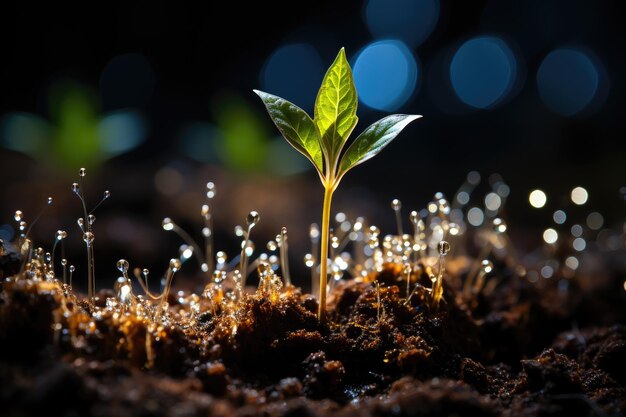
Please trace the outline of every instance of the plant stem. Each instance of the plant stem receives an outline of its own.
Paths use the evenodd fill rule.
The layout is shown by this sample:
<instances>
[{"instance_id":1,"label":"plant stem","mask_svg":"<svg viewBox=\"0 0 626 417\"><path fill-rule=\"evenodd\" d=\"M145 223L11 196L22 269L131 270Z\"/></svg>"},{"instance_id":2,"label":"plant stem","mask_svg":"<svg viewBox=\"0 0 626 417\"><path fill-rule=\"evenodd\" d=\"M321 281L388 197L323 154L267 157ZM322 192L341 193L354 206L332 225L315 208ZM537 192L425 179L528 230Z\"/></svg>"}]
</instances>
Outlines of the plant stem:
<instances>
[{"instance_id":1,"label":"plant stem","mask_svg":"<svg viewBox=\"0 0 626 417\"><path fill-rule=\"evenodd\" d=\"M320 322L326 322L326 307L327 277L328 255L329 233L330 223L331 205L332 197L335 187L334 185L330 184L325 189L323 205L321 233L320 267L319 288L319 301L318 318Z\"/></svg>"}]
</instances>

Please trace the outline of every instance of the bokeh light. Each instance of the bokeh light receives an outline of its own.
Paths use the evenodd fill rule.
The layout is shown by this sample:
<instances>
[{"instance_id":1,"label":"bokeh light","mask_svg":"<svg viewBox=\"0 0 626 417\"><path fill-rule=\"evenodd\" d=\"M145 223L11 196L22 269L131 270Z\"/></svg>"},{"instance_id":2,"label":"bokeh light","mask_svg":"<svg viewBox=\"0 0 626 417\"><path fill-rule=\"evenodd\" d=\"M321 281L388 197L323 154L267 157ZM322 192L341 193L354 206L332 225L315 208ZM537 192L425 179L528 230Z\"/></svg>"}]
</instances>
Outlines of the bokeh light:
<instances>
[{"instance_id":1,"label":"bokeh light","mask_svg":"<svg viewBox=\"0 0 626 417\"><path fill-rule=\"evenodd\" d=\"M573 237L580 237L582 234L583 230L581 225L577 224L573 225L570 230Z\"/></svg>"},{"instance_id":2,"label":"bokeh light","mask_svg":"<svg viewBox=\"0 0 626 417\"><path fill-rule=\"evenodd\" d=\"M474 207L470 209L469 208L467 215L468 222L473 226L479 226L483 223L484 219L484 215L483 211L479 208L478 207Z\"/></svg>"},{"instance_id":3,"label":"bokeh light","mask_svg":"<svg viewBox=\"0 0 626 417\"><path fill-rule=\"evenodd\" d=\"M578 259L574 256L570 256L566 258L565 263L570 269L575 270L578 268L579 264L579 263Z\"/></svg>"},{"instance_id":4,"label":"bokeh light","mask_svg":"<svg viewBox=\"0 0 626 417\"><path fill-rule=\"evenodd\" d=\"M587 108L597 94L600 83L600 73L595 63L587 53L576 49L562 48L550 52L539 66L537 74L537 83L541 99L548 108L554 112L566 116L574 116Z\"/></svg>"},{"instance_id":5,"label":"bokeh light","mask_svg":"<svg viewBox=\"0 0 626 417\"><path fill-rule=\"evenodd\" d=\"M118 111L105 116L98 124L98 133L100 138L103 151L112 154L117 154L126 152L137 147L145 138L147 128L144 120L137 112L129 111Z\"/></svg>"},{"instance_id":6,"label":"bokeh light","mask_svg":"<svg viewBox=\"0 0 626 417\"><path fill-rule=\"evenodd\" d=\"M575 239L574 240L572 244L572 245L575 250L579 252L585 250L586 246L586 241L581 237L579 237Z\"/></svg>"},{"instance_id":7,"label":"bokeh light","mask_svg":"<svg viewBox=\"0 0 626 417\"><path fill-rule=\"evenodd\" d=\"M546 243L551 244L555 244L558 239L558 234L556 230L551 228L547 228L543 233L543 238Z\"/></svg>"},{"instance_id":8,"label":"bokeh light","mask_svg":"<svg viewBox=\"0 0 626 417\"><path fill-rule=\"evenodd\" d=\"M44 151L51 136L49 124L37 116L27 113L17 112L5 115L0 123L0 133L3 146L9 149L26 153Z\"/></svg>"},{"instance_id":9,"label":"bokeh light","mask_svg":"<svg viewBox=\"0 0 626 417\"><path fill-rule=\"evenodd\" d=\"M450 64L450 81L457 96L463 103L476 108L485 109L493 107L503 101L513 89L519 73L517 60L511 49L503 39L490 36L483 36L471 39L462 44L455 53Z\"/></svg>"},{"instance_id":10,"label":"bokeh light","mask_svg":"<svg viewBox=\"0 0 626 417\"><path fill-rule=\"evenodd\" d=\"M216 146L217 143L224 140L223 135L219 128L210 123L204 122L194 122L183 128L180 133L179 138L182 152L187 156L198 161L206 163L215 163L219 162Z\"/></svg>"},{"instance_id":11,"label":"bokeh light","mask_svg":"<svg viewBox=\"0 0 626 417\"><path fill-rule=\"evenodd\" d=\"M363 48L357 55L353 67L353 72L355 83L361 102L367 106L378 110L393 111L399 108L409 99L416 89L418 77L418 66L416 59L406 45L396 40L385 40L372 43Z\"/></svg>"},{"instance_id":12,"label":"bokeh light","mask_svg":"<svg viewBox=\"0 0 626 417\"><path fill-rule=\"evenodd\" d=\"M603 226L604 222L604 218L600 213L596 212L591 212L587 217L586 222L588 227L593 230L598 230Z\"/></svg>"},{"instance_id":13,"label":"bokeh light","mask_svg":"<svg viewBox=\"0 0 626 417\"><path fill-rule=\"evenodd\" d=\"M365 19L370 32L377 38L390 38L399 39L411 46L415 47L422 43L432 32L436 25L439 17L440 5L438 0L369 0L365 7Z\"/></svg>"},{"instance_id":14,"label":"bokeh light","mask_svg":"<svg viewBox=\"0 0 626 417\"><path fill-rule=\"evenodd\" d=\"M544 207L547 201L547 197L546 194L541 190L537 189L532 191L529 195L529 201L531 205L535 208L540 208Z\"/></svg>"},{"instance_id":15,"label":"bokeh light","mask_svg":"<svg viewBox=\"0 0 626 417\"><path fill-rule=\"evenodd\" d=\"M296 43L281 46L268 58L261 72L261 83L264 90L288 100L308 111L312 110L318 89L325 72L324 66L318 53L311 45L303 43Z\"/></svg>"},{"instance_id":16,"label":"bokeh light","mask_svg":"<svg viewBox=\"0 0 626 417\"><path fill-rule=\"evenodd\" d=\"M558 224L562 224L566 222L567 217L566 213L562 210L558 210L553 213L553 218L554 222Z\"/></svg>"},{"instance_id":17,"label":"bokeh light","mask_svg":"<svg viewBox=\"0 0 626 417\"><path fill-rule=\"evenodd\" d=\"M571 192L571 201L578 205L583 205L587 202L588 198L588 193L586 189L582 187L575 187Z\"/></svg>"},{"instance_id":18,"label":"bokeh light","mask_svg":"<svg viewBox=\"0 0 626 417\"><path fill-rule=\"evenodd\" d=\"M500 207L502 202L501 197L497 194L493 192L486 194L485 201L485 206L488 210L493 211L497 211Z\"/></svg>"}]
</instances>

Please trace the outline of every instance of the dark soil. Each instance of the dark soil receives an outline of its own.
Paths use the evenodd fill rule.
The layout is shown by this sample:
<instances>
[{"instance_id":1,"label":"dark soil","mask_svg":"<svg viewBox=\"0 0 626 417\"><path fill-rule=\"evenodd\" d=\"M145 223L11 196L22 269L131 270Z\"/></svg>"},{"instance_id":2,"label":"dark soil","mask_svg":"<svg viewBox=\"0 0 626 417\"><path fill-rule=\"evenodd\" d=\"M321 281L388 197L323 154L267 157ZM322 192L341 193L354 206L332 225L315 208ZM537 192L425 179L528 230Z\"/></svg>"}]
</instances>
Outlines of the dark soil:
<instances>
[{"instance_id":1,"label":"dark soil","mask_svg":"<svg viewBox=\"0 0 626 417\"><path fill-rule=\"evenodd\" d=\"M0 416L51 415L82 416L327 416L557 416L623 416L626 409L626 307L622 276L607 276L583 287L581 278L571 279L567 288L551 279L536 285L516 276L504 279L494 291L466 303L459 294L461 277L450 274L444 282L444 301L434 309L427 291L417 291L408 304L398 265L389 265L379 274L363 281L349 280L338 285L329 297L329 323L318 323L316 300L294 288L275 302L257 295L247 296L234 316L202 314L194 326L171 325L153 333L143 321L130 317L121 322L110 313L89 315L89 306L54 283L35 282L22 278L9 278L20 268L6 255L0 261L2 281L0 295ZM187 307L171 297L170 313L174 316ZM154 361L150 364L146 338L151 336ZM381 282L379 304L374 278ZM100 303L113 294L99 293Z\"/></svg>"}]
</instances>

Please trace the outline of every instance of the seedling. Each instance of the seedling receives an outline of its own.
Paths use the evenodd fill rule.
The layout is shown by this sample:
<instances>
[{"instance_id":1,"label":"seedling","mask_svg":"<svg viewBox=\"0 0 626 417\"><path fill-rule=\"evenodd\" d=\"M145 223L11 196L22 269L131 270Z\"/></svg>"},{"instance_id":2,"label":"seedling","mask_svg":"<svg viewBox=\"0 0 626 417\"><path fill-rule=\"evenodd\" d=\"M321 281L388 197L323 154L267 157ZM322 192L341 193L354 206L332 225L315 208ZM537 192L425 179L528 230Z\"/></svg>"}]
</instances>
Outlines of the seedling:
<instances>
[{"instance_id":1,"label":"seedling","mask_svg":"<svg viewBox=\"0 0 626 417\"><path fill-rule=\"evenodd\" d=\"M374 123L358 136L345 152L342 151L358 119L356 115L358 100L350 66L347 61L344 48L342 48L324 77L316 99L313 120L304 110L284 99L258 90L253 90L263 101L271 118L285 139L297 150L310 160L316 169L325 190L322 213L318 319L325 322L326 306L329 231L332 196L344 175L351 169L375 156L411 122L422 116L398 114L388 116Z\"/></svg>"}]
</instances>

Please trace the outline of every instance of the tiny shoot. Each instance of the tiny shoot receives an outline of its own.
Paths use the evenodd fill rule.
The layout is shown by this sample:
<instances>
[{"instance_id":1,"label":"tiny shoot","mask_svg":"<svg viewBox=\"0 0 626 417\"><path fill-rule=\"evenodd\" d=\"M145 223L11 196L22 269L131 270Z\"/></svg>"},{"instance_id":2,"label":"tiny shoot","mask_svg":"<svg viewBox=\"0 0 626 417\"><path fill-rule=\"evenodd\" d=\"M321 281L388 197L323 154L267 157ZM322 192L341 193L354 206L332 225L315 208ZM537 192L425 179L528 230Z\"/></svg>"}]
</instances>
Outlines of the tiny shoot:
<instances>
[{"instance_id":1,"label":"tiny shoot","mask_svg":"<svg viewBox=\"0 0 626 417\"><path fill-rule=\"evenodd\" d=\"M344 153L342 151L358 120L356 114L358 98L351 70L343 47L326 73L316 99L313 119L303 110L289 101L274 95L257 90L253 90L262 100L271 118L287 142L311 161L317 172L324 188L321 234L319 301L318 319L323 322L326 320L326 307L329 231L332 196L344 175L351 169L375 156L411 122L422 116L398 114L387 116L371 125L357 137Z\"/></svg>"}]
</instances>

